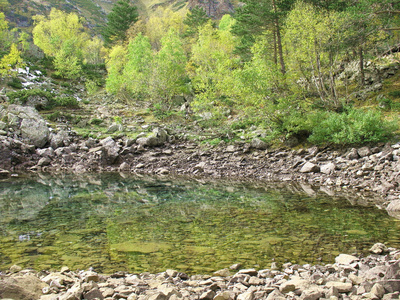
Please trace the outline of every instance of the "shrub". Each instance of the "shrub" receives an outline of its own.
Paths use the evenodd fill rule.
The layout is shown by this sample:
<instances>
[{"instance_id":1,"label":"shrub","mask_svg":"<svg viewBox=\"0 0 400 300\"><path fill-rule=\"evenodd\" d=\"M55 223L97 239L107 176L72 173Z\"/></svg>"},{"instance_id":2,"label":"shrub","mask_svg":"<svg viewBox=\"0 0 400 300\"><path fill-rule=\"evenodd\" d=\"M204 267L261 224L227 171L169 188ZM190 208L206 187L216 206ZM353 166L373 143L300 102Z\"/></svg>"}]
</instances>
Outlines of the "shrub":
<instances>
[{"instance_id":1,"label":"shrub","mask_svg":"<svg viewBox=\"0 0 400 300\"><path fill-rule=\"evenodd\" d=\"M79 103L77 99L74 97L68 96L66 97L56 97L55 100L55 105L58 106L70 108L77 108L79 107Z\"/></svg>"},{"instance_id":2,"label":"shrub","mask_svg":"<svg viewBox=\"0 0 400 300\"><path fill-rule=\"evenodd\" d=\"M103 121L102 119L94 118L90 121L91 126L92 125L99 125L104 122Z\"/></svg>"},{"instance_id":3,"label":"shrub","mask_svg":"<svg viewBox=\"0 0 400 300\"><path fill-rule=\"evenodd\" d=\"M369 110L371 111L366 111L359 109L350 108L341 113L332 112L316 113L311 118L314 125L311 135L308 140L313 143L320 144L330 143L339 144L358 144L368 142L377 142L386 140L393 133L397 126L394 123L383 120L380 112Z\"/></svg>"},{"instance_id":4,"label":"shrub","mask_svg":"<svg viewBox=\"0 0 400 300\"><path fill-rule=\"evenodd\" d=\"M32 89L30 90L22 90L20 91L7 93L7 95L11 104L17 104L24 105L28 104L33 106L38 110L50 108L54 103L54 99L53 95L49 92L38 89Z\"/></svg>"},{"instance_id":5,"label":"shrub","mask_svg":"<svg viewBox=\"0 0 400 300\"><path fill-rule=\"evenodd\" d=\"M16 89L22 89L23 87L22 83L21 82L18 78L14 77L6 84L9 86Z\"/></svg>"}]
</instances>

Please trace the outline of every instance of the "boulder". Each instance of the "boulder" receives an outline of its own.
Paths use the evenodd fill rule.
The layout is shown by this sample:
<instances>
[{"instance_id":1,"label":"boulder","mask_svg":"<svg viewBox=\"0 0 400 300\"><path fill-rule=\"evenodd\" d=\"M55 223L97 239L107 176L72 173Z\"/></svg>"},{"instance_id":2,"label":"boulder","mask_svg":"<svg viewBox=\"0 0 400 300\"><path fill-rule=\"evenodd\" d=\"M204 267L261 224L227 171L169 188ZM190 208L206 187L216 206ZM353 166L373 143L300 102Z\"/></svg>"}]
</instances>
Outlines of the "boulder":
<instances>
[{"instance_id":1,"label":"boulder","mask_svg":"<svg viewBox=\"0 0 400 300\"><path fill-rule=\"evenodd\" d=\"M145 137L141 137L136 140L136 143L142 146L154 147L163 145L167 140L168 138L167 132L163 129L159 128L155 128L152 133L151 133Z\"/></svg>"},{"instance_id":2,"label":"boulder","mask_svg":"<svg viewBox=\"0 0 400 300\"><path fill-rule=\"evenodd\" d=\"M100 141L100 143L103 147L103 152L104 158L107 162L108 163L112 164L116 161L119 156L119 152L121 148L111 137L108 137Z\"/></svg>"},{"instance_id":3,"label":"boulder","mask_svg":"<svg viewBox=\"0 0 400 300\"><path fill-rule=\"evenodd\" d=\"M359 261L359 258L355 256L346 254L341 254L335 258L335 261L337 264L348 265L355 261Z\"/></svg>"},{"instance_id":4,"label":"boulder","mask_svg":"<svg viewBox=\"0 0 400 300\"><path fill-rule=\"evenodd\" d=\"M19 133L20 137L28 143L33 145L41 149L48 141L50 132L47 126L46 122L34 108L30 107L26 107L15 105L10 105L8 109L8 126L12 128L15 132Z\"/></svg>"},{"instance_id":5,"label":"boulder","mask_svg":"<svg viewBox=\"0 0 400 300\"><path fill-rule=\"evenodd\" d=\"M60 147L66 146L70 146L69 145L71 141L71 137L70 137L68 132L64 130L62 130L55 134L52 134L50 138L50 144L51 148L56 149Z\"/></svg>"},{"instance_id":6,"label":"boulder","mask_svg":"<svg viewBox=\"0 0 400 300\"><path fill-rule=\"evenodd\" d=\"M320 168L321 173L323 173L327 175L328 175L332 174L335 170L336 166L334 163L330 162L329 163L322 165Z\"/></svg>"},{"instance_id":7,"label":"boulder","mask_svg":"<svg viewBox=\"0 0 400 300\"><path fill-rule=\"evenodd\" d=\"M23 276L18 275L14 277L8 277L0 280L0 298L3 299L25 300L30 299L39 299L42 294L42 289L48 285L32 274L28 274Z\"/></svg>"},{"instance_id":8,"label":"boulder","mask_svg":"<svg viewBox=\"0 0 400 300\"><path fill-rule=\"evenodd\" d=\"M260 139L258 138L254 138L251 142L251 147L259 150L266 150L268 148L268 144Z\"/></svg>"},{"instance_id":9,"label":"boulder","mask_svg":"<svg viewBox=\"0 0 400 300\"><path fill-rule=\"evenodd\" d=\"M315 164L310 162L306 162L300 170L301 173L315 173L320 172L320 168L319 166Z\"/></svg>"}]
</instances>

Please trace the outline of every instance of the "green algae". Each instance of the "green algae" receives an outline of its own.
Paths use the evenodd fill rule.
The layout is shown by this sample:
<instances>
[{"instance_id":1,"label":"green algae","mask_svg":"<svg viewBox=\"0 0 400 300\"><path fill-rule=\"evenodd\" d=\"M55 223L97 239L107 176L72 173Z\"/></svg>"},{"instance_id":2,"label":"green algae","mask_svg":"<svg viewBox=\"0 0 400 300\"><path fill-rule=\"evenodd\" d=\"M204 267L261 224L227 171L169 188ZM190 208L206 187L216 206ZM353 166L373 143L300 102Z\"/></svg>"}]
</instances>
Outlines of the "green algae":
<instances>
[{"instance_id":1,"label":"green algae","mask_svg":"<svg viewBox=\"0 0 400 300\"><path fill-rule=\"evenodd\" d=\"M91 267L100 272L109 273L120 270L132 272L158 272L171 268L190 273L208 273L240 262L245 267L268 268L273 261L279 264L290 261L294 263L332 263L336 254L366 251L374 242L384 242L389 246L400 247L400 223L372 205L356 206L354 199L349 200L344 197L331 197L319 192L311 198L294 187L277 186L260 183L251 184L228 182L217 183L152 178L122 177L116 174L104 174L87 177L68 176L16 179L0 182L0 270L4 270L15 264L36 269L58 269L65 264L72 269L86 269Z\"/></svg>"}]
</instances>

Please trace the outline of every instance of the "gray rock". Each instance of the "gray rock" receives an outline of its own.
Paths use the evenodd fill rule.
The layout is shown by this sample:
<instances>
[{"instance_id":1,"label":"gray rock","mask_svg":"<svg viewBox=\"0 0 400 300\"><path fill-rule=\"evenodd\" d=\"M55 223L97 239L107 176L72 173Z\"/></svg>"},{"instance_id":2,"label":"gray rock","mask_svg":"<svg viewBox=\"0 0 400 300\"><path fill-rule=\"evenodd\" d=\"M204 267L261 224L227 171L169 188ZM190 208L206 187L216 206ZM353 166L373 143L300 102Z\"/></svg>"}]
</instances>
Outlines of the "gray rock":
<instances>
[{"instance_id":1,"label":"gray rock","mask_svg":"<svg viewBox=\"0 0 400 300\"><path fill-rule=\"evenodd\" d=\"M345 156L347 160L348 159L351 160L355 159L358 159L359 157L358 151L354 148L352 148L348 153L347 152Z\"/></svg>"},{"instance_id":2,"label":"gray rock","mask_svg":"<svg viewBox=\"0 0 400 300\"><path fill-rule=\"evenodd\" d=\"M371 253L376 254L383 254L388 252L388 248L383 244L381 243L377 243L373 245L369 250Z\"/></svg>"},{"instance_id":3,"label":"gray rock","mask_svg":"<svg viewBox=\"0 0 400 300\"><path fill-rule=\"evenodd\" d=\"M334 163L330 162L327 164L321 165L320 169L321 173L325 173L323 174L329 175L333 173L334 173L336 166Z\"/></svg>"},{"instance_id":4,"label":"gray rock","mask_svg":"<svg viewBox=\"0 0 400 300\"><path fill-rule=\"evenodd\" d=\"M252 291L248 291L243 293L239 295L238 295L236 299L239 300L253 300L254 298L254 293Z\"/></svg>"},{"instance_id":5,"label":"gray rock","mask_svg":"<svg viewBox=\"0 0 400 300\"><path fill-rule=\"evenodd\" d=\"M63 130L62 130L55 134L52 134L50 140L50 144L51 148L56 149L60 147L67 146L69 146L71 142L71 137L70 137L68 132Z\"/></svg>"},{"instance_id":6,"label":"gray rock","mask_svg":"<svg viewBox=\"0 0 400 300\"><path fill-rule=\"evenodd\" d=\"M37 165L42 167L43 166L47 166L51 164L51 159L47 157L45 157L41 158L38 162Z\"/></svg>"},{"instance_id":7,"label":"gray rock","mask_svg":"<svg viewBox=\"0 0 400 300\"><path fill-rule=\"evenodd\" d=\"M266 150L268 148L268 144L260 139L258 138L254 138L251 142L251 147L259 150Z\"/></svg>"},{"instance_id":8,"label":"gray rock","mask_svg":"<svg viewBox=\"0 0 400 300\"><path fill-rule=\"evenodd\" d=\"M348 265L352 263L352 262L359 261L359 258L355 256L346 254L341 254L335 258L335 262L338 264Z\"/></svg>"},{"instance_id":9,"label":"gray rock","mask_svg":"<svg viewBox=\"0 0 400 300\"><path fill-rule=\"evenodd\" d=\"M122 125L120 124L114 123L110 125L107 130L107 133L113 133L118 131L122 132L124 129Z\"/></svg>"},{"instance_id":10,"label":"gray rock","mask_svg":"<svg viewBox=\"0 0 400 300\"><path fill-rule=\"evenodd\" d=\"M310 162L306 162L300 170L301 173L315 173L320 172L320 168L319 166L315 164Z\"/></svg>"},{"instance_id":11,"label":"gray rock","mask_svg":"<svg viewBox=\"0 0 400 300\"><path fill-rule=\"evenodd\" d=\"M339 293L346 293L351 291L353 286L352 283L344 282L334 281L330 281L326 283L326 287L329 288L333 287L337 289Z\"/></svg>"},{"instance_id":12,"label":"gray rock","mask_svg":"<svg viewBox=\"0 0 400 300\"><path fill-rule=\"evenodd\" d=\"M14 105L10 105L8 113L8 126L19 132L21 137L28 143L34 145L39 148L42 148L48 141L50 132L47 126L46 122L34 108L30 107L25 107Z\"/></svg>"},{"instance_id":13,"label":"gray rock","mask_svg":"<svg viewBox=\"0 0 400 300\"><path fill-rule=\"evenodd\" d=\"M363 148L359 148L357 151L357 152L360 157L364 157L369 156L372 154L371 149L368 147L361 147Z\"/></svg>"},{"instance_id":14,"label":"gray rock","mask_svg":"<svg viewBox=\"0 0 400 300\"><path fill-rule=\"evenodd\" d=\"M385 293L385 289L384 288L381 284L377 283L375 283L372 288L370 292L371 294L376 295L379 299L382 298Z\"/></svg>"},{"instance_id":15,"label":"gray rock","mask_svg":"<svg viewBox=\"0 0 400 300\"><path fill-rule=\"evenodd\" d=\"M284 300L286 299L284 295L280 292L278 290L274 290L274 291L270 293L266 299L267 300Z\"/></svg>"},{"instance_id":16,"label":"gray rock","mask_svg":"<svg viewBox=\"0 0 400 300\"><path fill-rule=\"evenodd\" d=\"M323 293L320 291L305 291L301 294L300 299L301 300L317 300L322 298L323 297Z\"/></svg>"},{"instance_id":17,"label":"gray rock","mask_svg":"<svg viewBox=\"0 0 400 300\"><path fill-rule=\"evenodd\" d=\"M0 281L0 298L5 299L7 298L16 300L39 299L42 294L43 287L44 289L48 285L35 276L30 274L26 274L28 275L3 278Z\"/></svg>"}]
</instances>

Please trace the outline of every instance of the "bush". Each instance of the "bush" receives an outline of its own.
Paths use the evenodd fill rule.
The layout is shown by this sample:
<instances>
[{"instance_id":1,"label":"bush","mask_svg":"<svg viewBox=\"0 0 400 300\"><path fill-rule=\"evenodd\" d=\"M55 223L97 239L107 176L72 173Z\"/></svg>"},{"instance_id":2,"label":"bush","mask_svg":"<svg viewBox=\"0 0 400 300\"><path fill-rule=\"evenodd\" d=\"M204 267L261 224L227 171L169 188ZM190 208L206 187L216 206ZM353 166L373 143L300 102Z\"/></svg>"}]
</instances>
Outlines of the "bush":
<instances>
[{"instance_id":1,"label":"bush","mask_svg":"<svg viewBox=\"0 0 400 300\"><path fill-rule=\"evenodd\" d=\"M67 96L69 97L56 97L55 100L55 105L58 106L70 108L77 108L79 107L79 103L75 97Z\"/></svg>"},{"instance_id":2,"label":"bush","mask_svg":"<svg viewBox=\"0 0 400 300\"><path fill-rule=\"evenodd\" d=\"M28 104L33 106L38 110L50 108L54 103L54 99L53 95L49 92L38 89L32 89L30 90L22 90L20 91L7 93L7 95L11 104L17 104L24 105Z\"/></svg>"},{"instance_id":3,"label":"bush","mask_svg":"<svg viewBox=\"0 0 400 300\"><path fill-rule=\"evenodd\" d=\"M10 87L12 87L16 89L22 89L23 87L22 83L21 82L18 78L14 77L6 84Z\"/></svg>"},{"instance_id":4,"label":"bush","mask_svg":"<svg viewBox=\"0 0 400 300\"><path fill-rule=\"evenodd\" d=\"M380 112L369 110L371 111L366 111L359 109L345 109L344 113L327 112L314 114L311 118L314 125L311 135L308 140L313 143L320 144L332 143L344 145L345 144L359 144L369 142L377 142L387 140L396 129L395 123L389 122L383 120Z\"/></svg>"}]
</instances>

